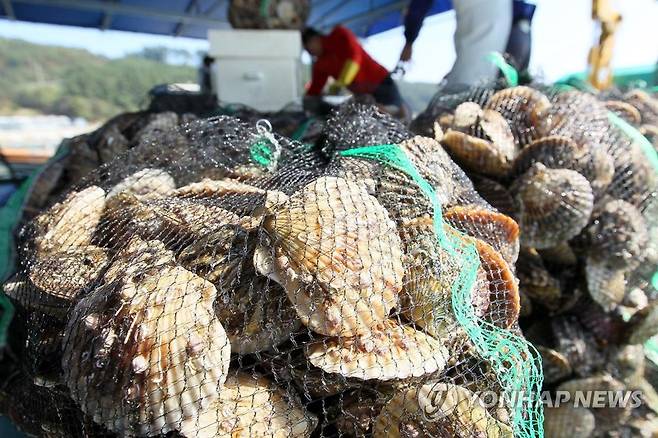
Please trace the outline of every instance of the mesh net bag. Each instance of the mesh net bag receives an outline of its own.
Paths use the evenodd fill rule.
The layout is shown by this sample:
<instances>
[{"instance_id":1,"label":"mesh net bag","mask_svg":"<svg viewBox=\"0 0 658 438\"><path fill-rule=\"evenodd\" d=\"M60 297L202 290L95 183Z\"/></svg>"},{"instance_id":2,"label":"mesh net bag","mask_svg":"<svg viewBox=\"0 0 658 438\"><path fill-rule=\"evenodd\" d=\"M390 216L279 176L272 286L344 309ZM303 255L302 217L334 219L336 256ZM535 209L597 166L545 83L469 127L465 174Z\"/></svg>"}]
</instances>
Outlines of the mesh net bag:
<instances>
[{"instance_id":1,"label":"mesh net bag","mask_svg":"<svg viewBox=\"0 0 658 438\"><path fill-rule=\"evenodd\" d=\"M310 2L307 0L231 0L228 11L228 18L233 28L240 29L302 29L305 25L310 12Z\"/></svg>"},{"instance_id":2,"label":"mesh net bag","mask_svg":"<svg viewBox=\"0 0 658 438\"><path fill-rule=\"evenodd\" d=\"M655 291L657 214L656 205L658 159L650 142L635 127L651 119L654 100L646 93L634 92L623 94L640 109L613 101L610 95L595 95L564 86L549 87L541 85L507 87L498 83L451 95L438 94L412 125L414 131L437 139L468 175L480 195L500 211L518 220L521 250L516 265L522 307L521 328L543 357L544 390L568 392L572 397L579 391L642 391L645 400L640 407L619 406L602 409L568 406L546 408L545 436L564 436L577 432L577 436L633 436L658 430L656 392L644 375L647 366L642 344L658 332Z\"/></svg>"},{"instance_id":3,"label":"mesh net bag","mask_svg":"<svg viewBox=\"0 0 658 438\"><path fill-rule=\"evenodd\" d=\"M334 115L314 150L272 133L261 124L246 125L229 116L195 121L134 148L94 172L26 226L22 233L20 269L3 287L18 308L10 336L17 361L11 382L18 391L3 390L3 406L22 429L41 436L163 436L206 437L237 436L463 436L541 436L542 418L538 397L542 374L536 350L523 339L518 323L520 300L514 269L519 250L519 226L480 197L467 177L433 138L416 137L373 109L352 103ZM334 122L343 116L352 122L339 127Z\"/></svg>"}]
</instances>

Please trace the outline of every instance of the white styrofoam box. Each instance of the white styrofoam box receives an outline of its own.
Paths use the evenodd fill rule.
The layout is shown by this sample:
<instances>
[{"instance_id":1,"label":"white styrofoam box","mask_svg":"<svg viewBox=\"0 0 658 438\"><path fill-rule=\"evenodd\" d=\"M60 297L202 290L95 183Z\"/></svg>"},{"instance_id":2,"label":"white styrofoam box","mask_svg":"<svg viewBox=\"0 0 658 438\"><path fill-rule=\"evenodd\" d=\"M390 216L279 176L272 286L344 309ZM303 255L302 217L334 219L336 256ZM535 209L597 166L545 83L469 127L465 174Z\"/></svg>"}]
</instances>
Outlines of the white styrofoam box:
<instances>
[{"instance_id":1,"label":"white styrofoam box","mask_svg":"<svg viewBox=\"0 0 658 438\"><path fill-rule=\"evenodd\" d=\"M213 87L221 103L242 103L263 111L277 111L289 103L299 101L302 89L300 56L301 52L301 37L298 31L266 30L209 30L208 35L210 42L210 53L216 60L213 70Z\"/></svg>"},{"instance_id":2,"label":"white styrofoam box","mask_svg":"<svg viewBox=\"0 0 658 438\"><path fill-rule=\"evenodd\" d=\"M210 48L209 55L218 58L242 57L252 58L277 58L284 57L299 58L302 49L300 32L295 30L208 30L208 37Z\"/></svg>"},{"instance_id":3,"label":"white styrofoam box","mask_svg":"<svg viewBox=\"0 0 658 438\"><path fill-rule=\"evenodd\" d=\"M292 62L286 59L271 59L242 58L220 60L217 69L216 83L218 99L224 103L242 103L262 111L275 111L279 110L288 103L299 100L300 96L300 89L299 62Z\"/></svg>"}]
</instances>

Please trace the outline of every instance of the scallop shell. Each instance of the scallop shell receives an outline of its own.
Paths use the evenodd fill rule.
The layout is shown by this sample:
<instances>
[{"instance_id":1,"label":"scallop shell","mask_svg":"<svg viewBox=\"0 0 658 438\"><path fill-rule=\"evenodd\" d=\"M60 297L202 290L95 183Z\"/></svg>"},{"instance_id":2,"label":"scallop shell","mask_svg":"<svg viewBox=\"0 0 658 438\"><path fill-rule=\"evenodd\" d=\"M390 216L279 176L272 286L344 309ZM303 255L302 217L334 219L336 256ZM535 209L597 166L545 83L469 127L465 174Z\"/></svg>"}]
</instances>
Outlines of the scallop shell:
<instances>
[{"instance_id":1,"label":"scallop shell","mask_svg":"<svg viewBox=\"0 0 658 438\"><path fill-rule=\"evenodd\" d=\"M545 384L549 385L560 381L570 376L573 372L572 368L566 356L559 352L550 348L540 346L536 346L537 349L541 356L544 380Z\"/></svg>"},{"instance_id":2,"label":"scallop shell","mask_svg":"<svg viewBox=\"0 0 658 438\"><path fill-rule=\"evenodd\" d=\"M433 226L433 220L429 217L422 217L400 226L400 235L404 246L406 275L401 295L403 313L412 321L417 324L434 337L442 339L449 335L456 322L452 316L451 301L453 285L459 275L461 267L456 258L440 247ZM488 294L473 294L483 300L474 302L478 316L483 316L488 304ZM483 287L475 290L480 292Z\"/></svg>"},{"instance_id":3,"label":"scallop shell","mask_svg":"<svg viewBox=\"0 0 658 438\"><path fill-rule=\"evenodd\" d=\"M443 204L447 203L454 198L457 182L454 176L453 171L456 166L452 161L449 155L437 141L429 138L416 136L400 143L399 147L418 170L421 175L434 189L438 200ZM414 182L413 187L419 192Z\"/></svg>"},{"instance_id":4,"label":"scallop shell","mask_svg":"<svg viewBox=\"0 0 658 438\"><path fill-rule=\"evenodd\" d=\"M552 105L547 97L539 91L525 86L517 86L504 89L497 92L491 96L485 106L485 108L494 110L500 113L510 124L514 137L519 145L524 145L535 139L545 123L545 116Z\"/></svg>"},{"instance_id":5,"label":"scallop shell","mask_svg":"<svg viewBox=\"0 0 658 438\"><path fill-rule=\"evenodd\" d=\"M405 379L442 371L448 359L449 353L442 343L428 335L407 326L402 326L393 321L386 321L367 334L349 338L336 338L319 341L308 346L307 353L308 360L315 366L328 373L336 373L348 378L385 381L395 379Z\"/></svg>"},{"instance_id":6,"label":"scallop shell","mask_svg":"<svg viewBox=\"0 0 658 438\"><path fill-rule=\"evenodd\" d=\"M56 204L35 219L36 231L35 243L38 254L56 251L59 252L91 244L92 237L99 222L105 205L105 191L96 186L91 186L83 190L70 192L62 202Z\"/></svg>"},{"instance_id":7,"label":"scallop shell","mask_svg":"<svg viewBox=\"0 0 658 438\"><path fill-rule=\"evenodd\" d=\"M346 436L362 438L369 436L369 431L375 418L381 410L383 401L379 394L371 394L367 391L357 390L352 393L349 393L339 401L336 407L336 413L332 419L340 436Z\"/></svg>"},{"instance_id":8,"label":"scallop shell","mask_svg":"<svg viewBox=\"0 0 658 438\"><path fill-rule=\"evenodd\" d=\"M254 263L259 273L269 276L283 286L304 324L316 332L330 336L351 336L369 332L371 328L387 319L390 310L397 305L397 296L402 286L403 271L401 243L395 225L384 208L359 185L336 177L322 177L306 186L283 203L273 208L273 214L266 216L263 227L273 241L271 250L261 245L255 250Z\"/></svg>"},{"instance_id":9,"label":"scallop shell","mask_svg":"<svg viewBox=\"0 0 658 438\"><path fill-rule=\"evenodd\" d=\"M428 436L446 438L450 437L461 438L485 436L489 438L513 438L513 431L509 426L497 420L488 413L480 399L466 388L448 383L428 383L421 386L403 390L395 395L385 406L375 420L373 431L373 438L397 438L409 436Z\"/></svg>"},{"instance_id":10,"label":"scallop shell","mask_svg":"<svg viewBox=\"0 0 658 438\"><path fill-rule=\"evenodd\" d=\"M228 301L216 300L215 307L217 316L225 328L234 353L243 354L253 353L268 350L290 338L291 334L301 327L301 322L298 317L284 290L277 284L264 277L257 276L253 273L245 272L237 283L228 294Z\"/></svg>"},{"instance_id":11,"label":"scallop shell","mask_svg":"<svg viewBox=\"0 0 658 438\"><path fill-rule=\"evenodd\" d=\"M111 189L108 193L107 198L108 200L121 193L126 193L134 195L141 198L150 198L168 194L173 191L176 187L174 179L169 173L161 169L145 168L125 178Z\"/></svg>"},{"instance_id":12,"label":"scallop shell","mask_svg":"<svg viewBox=\"0 0 658 438\"><path fill-rule=\"evenodd\" d=\"M478 138L489 141L499 151L506 157L511 160L517 152L513 134L505 118L499 112L489 109L482 109L477 103L471 102L464 102L456 107L452 121L452 129L457 130Z\"/></svg>"},{"instance_id":13,"label":"scallop shell","mask_svg":"<svg viewBox=\"0 0 658 438\"><path fill-rule=\"evenodd\" d=\"M558 316L551 318L550 323L552 331L552 337L556 344L555 350L562 354L566 357L575 373L580 376L591 376L594 371L600 369L604 366L606 359L599 351L594 335L585 329L576 316Z\"/></svg>"},{"instance_id":14,"label":"scallop shell","mask_svg":"<svg viewBox=\"0 0 658 438\"><path fill-rule=\"evenodd\" d=\"M536 250L527 248L522 251L516 266L521 290L525 292L530 298L550 310L554 311L558 309L560 305L562 294L559 280L551 275L544 265L541 257Z\"/></svg>"},{"instance_id":15,"label":"scallop shell","mask_svg":"<svg viewBox=\"0 0 658 438\"><path fill-rule=\"evenodd\" d=\"M507 262L503 259L502 255L487 243L479 239L473 239L474 243L479 255L481 267L486 277L489 294L489 305L484 319L490 320L495 325L505 328L509 328L518 321L520 310L520 300L517 280Z\"/></svg>"},{"instance_id":16,"label":"scallop shell","mask_svg":"<svg viewBox=\"0 0 658 438\"><path fill-rule=\"evenodd\" d=\"M490 245L503 256L508 263L512 265L516 262L519 252L519 228L516 222L506 215L483 208L475 206L459 206L446 209L443 215L445 220L456 229L469 235L481 239Z\"/></svg>"},{"instance_id":17,"label":"scallop shell","mask_svg":"<svg viewBox=\"0 0 658 438\"><path fill-rule=\"evenodd\" d=\"M86 288L90 288L101 275L107 264L108 259L104 249L91 245L73 248L60 252L47 254L37 259L30 265L28 274L29 282L7 283L4 291L11 297L28 307L39 309L53 316L62 316Z\"/></svg>"},{"instance_id":18,"label":"scallop shell","mask_svg":"<svg viewBox=\"0 0 658 438\"><path fill-rule=\"evenodd\" d=\"M535 163L539 162L552 169L569 169L579 171L584 167L588 160L589 150L568 137L555 135L540 138L534 141L522 149L514 161L512 174L517 176L523 174Z\"/></svg>"},{"instance_id":19,"label":"scallop shell","mask_svg":"<svg viewBox=\"0 0 658 438\"><path fill-rule=\"evenodd\" d=\"M64 378L73 398L94 421L119 434L144 436L183 430L187 424L196 424L200 414L212 401L217 400L228 371L231 348L223 327L215 317L212 305L216 292L212 284L180 267L163 265L151 267L95 290L76 304L66 329L62 362Z\"/></svg>"},{"instance_id":20,"label":"scallop shell","mask_svg":"<svg viewBox=\"0 0 658 438\"><path fill-rule=\"evenodd\" d=\"M594 211L592 223L587 229L590 246L589 250L591 258L605 262L612 269L632 269L638 266L643 259L646 248L649 241L649 233L646 222L639 210L629 203L622 200L610 200Z\"/></svg>"},{"instance_id":21,"label":"scallop shell","mask_svg":"<svg viewBox=\"0 0 658 438\"><path fill-rule=\"evenodd\" d=\"M111 200L111 208L104 214L101 228L106 239L125 239L135 234L146 240L160 240L173 249L178 249L187 245L202 236L210 234L218 230L223 226L229 224L241 225L247 228L252 228L256 226L258 221L251 217L242 217L232 212L211 203L189 199L171 198L163 198L143 200L129 194L121 193Z\"/></svg>"},{"instance_id":22,"label":"scallop shell","mask_svg":"<svg viewBox=\"0 0 658 438\"><path fill-rule=\"evenodd\" d=\"M593 209L594 198L590 184L584 177L575 171L563 169L548 169L543 164L537 163L513 184L512 190L521 207L521 239L525 245L539 249L552 247L577 235L587 224Z\"/></svg>"},{"instance_id":23,"label":"scallop shell","mask_svg":"<svg viewBox=\"0 0 658 438\"><path fill-rule=\"evenodd\" d=\"M305 438L310 436L317 424L317 418L306 410L296 397L277 388L265 378L244 373L240 373L228 377L221 391L220 399L201 412L199 417L195 423L187 423L181 432L187 438L238 438L261 437L284 438Z\"/></svg>"},{"instance_id":24,"label":"scallop shell","mask_svg":"<svg viewBox=\"0 0 658 438\"><path fill-rule=\"evenodd\" d=\"M137 236L132 236L124 248L122 248L112 260L112 263L105 273L104 278L104 283L110 283L124 277L130 278L138 275L148 269L158 267L171 266L175 263L174 253L166 248L164 244L158 240L152 240L146 241Z\"/></svg>"},{"instance_id":25,"label":"scallop shell","mask_svg":"<svg viewBox=\"0 0 658 438\"><path fill-rule=\"evenodd\" d=\"M587 408L580 406L577 407L570 404L564 404L557 407L546 407L544 410L544 435L548 438L557 437L584 438L590 438L595 429L596 424L594 414Z\"/></svg>"},{"instance_id":26,"label":"scallop shell","mask_svg":"<svg viewBox=\"0 0 658 438\"><path fill-rule=\"evenodd\" d=\"M432 203L423 193L413 179L403 172L391 168L383 171L382 177L378 179L374 195L379 202L389 213L389 217L397 223L401 223L423 215L431 215L433 211ZM444 197L440 202L446 202L448 198Z\"/></svg>"},{"instance_id":27,"label":"scallop shell","mask_svg":"<svg viewBox=\"0 0 658 438\"><path fill-rule=\"evenodd\" d=\"M640 111L632 105L623 101L612 100L605 102L606 108L611 111L615 113L627 122L634 125L639 125L642 121L642 117Z\"/></svg>"},{"instance_id":28,"label":"scallop shell","mask_svg":"<svg viewBox=\"0 0 658 438\"><path fill-rule=\"evenodd\" d=\"M470 177L477 192L484 200L499 212L515 220L517 213L517 207L514 200L506 187L499 183L491 179L479 176L471 175Z\"/></svg>"},{"instance_id":29,"label":"scallop shell","mask_svg":"<svg viewBox=\"0 0 658 438\"><path fill-rule=\"evenodd\" d=\"M626 201L642 210L653 201L658 190L658 181L655 170L640 147L635 143L631 143L625 147L621 147L613 153L615 161L614 175L611 182L607 188L606 193L609 197Z\"/></svg>"},{"instance_id":30,"label":"scallop shell","mask_svg":"<svg viewBox=\"0 0 658 438\"><path fill-rule=\"evenodd\" d=\"M192 183L181 187L173 191L172 196L181 197L220 197L225 195L246 194L266 194L265 190L253 186L231 178L226 178L219 180L214 180L204 177L201 181Z\"/></svg>"},{"instance_id":31,"label":"scallop shell","mask_svg":"<svg viewBox=\"0 0 658 438\"><path fill-rule=\"evenodd\" d=\"M614 310L623 300L625 295L626 290L625 271L611 267L606 261L601 261L594 257L588 256L586 260L585 272L588 290L591 297L596 302L607 312Z\"/></svg>"},{"instance_id":32,"label":"scallop shell","mask_svg":"<svg viewBox=\"0 0 658 438\"><path fill-rule=\"evenodd\" d=\"M562 391L569 392L572 401L580 391L586 392L603 391L623 391L627 388L624 384L607 374L601 374L590 377L571 380L562 384L558 387L558 391ZM606 406L597 408L591 410L595 418L596 429L600 433L610 430L614 430L628 419L630 414L630 405L628 404L622 407L613 407L606 404Z\"/></svg>"},{"instance_id":33,"label":"scallop shell","mask_svg":"<svg viewBox=\"0 0 658 438\"><path fill-rule=\"evenodd\" d=\"M505 177L511 168L511 162L513 158L507 151L503 150L496 145L486 140L469 135L462 132L449 129L444 135L442 143L450 153L453 158L469 170L486 175L498 177Z\"/></svg>"}]
</instances>

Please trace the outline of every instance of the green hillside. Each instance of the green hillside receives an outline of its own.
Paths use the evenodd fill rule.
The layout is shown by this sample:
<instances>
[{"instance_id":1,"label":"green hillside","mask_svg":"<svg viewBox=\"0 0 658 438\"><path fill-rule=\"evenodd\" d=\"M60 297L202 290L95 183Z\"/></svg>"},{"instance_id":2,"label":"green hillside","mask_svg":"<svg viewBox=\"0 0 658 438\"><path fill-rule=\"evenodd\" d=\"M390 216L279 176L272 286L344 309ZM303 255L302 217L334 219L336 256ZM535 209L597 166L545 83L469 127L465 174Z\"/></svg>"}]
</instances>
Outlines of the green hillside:
<instances>
[{"instance_id":1,"label":"green hillside","mask_svg":"<svg viewBox=\"0 0 658 438\"><path fill-rule=\"evenodd\" d=\"M122 112L138 109L144 105L148 89L157 84L171 82L193 82L197 79L195 69L187 66L174 66L136 56L129 56L119 59L110 59L94 55L84 50L37 45L18 40L0 38L0 114L9 114L29 110L40 113L65 115L93 120L102 120Z\"/></svg>"}]
</instances>

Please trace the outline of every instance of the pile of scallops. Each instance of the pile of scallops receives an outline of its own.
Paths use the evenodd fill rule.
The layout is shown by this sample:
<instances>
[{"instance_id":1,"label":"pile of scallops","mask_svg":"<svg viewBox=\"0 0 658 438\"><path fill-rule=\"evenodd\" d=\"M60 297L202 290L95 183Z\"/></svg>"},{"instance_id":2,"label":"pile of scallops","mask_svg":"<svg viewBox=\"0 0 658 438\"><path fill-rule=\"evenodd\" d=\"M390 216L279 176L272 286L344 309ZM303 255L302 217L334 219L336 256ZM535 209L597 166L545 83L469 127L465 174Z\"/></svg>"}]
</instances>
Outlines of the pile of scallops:
<instances>
[{"instance_id":1,"label":"pile of scallops","mask_svg":"<svg viewBox=\"0 0 658 438\"><path fill-rule=\"evenodd\" d=\"M477 395L485 391L503 396L502 375L512 363L490 364L491 346L475 343L455 313L455 305L473 324L523 339L517 321L522 307L514 268L520 250L518 223L481 199L464 173L435 139L418 136L389 145L389 156L406 157L397 165L381 157L336 153L329 156L303 148L291 155L292 143L224 116L187 125L186 132L202 132L177 161L154 153L170 145L156 143L139 146L94 173L40 214L23 230L18 273L2 287L17 308L9 340L18 363L1 393L3 411L27 433L39 436L309 437L314 436L479 436L512 437L518 412L512 406L485 404ZM532 366L531 354L515 357L516 365ZM240 129L244 136L228 135ZM476 260L466 257L470 248Z\"/></svg>"},{"instance_id":2,"label":"pile of scallops","mask_svg":"<svg viewBox=\"0 0 658 438\"><path fill-rule=\"evenodd\" d=\"M658 306L651 280L658 266L656 249L658 177L654 152L620 125L611 110L642 129L637 134L646 133L658 102L647 93L636 91L625 96L638 106L573 90L520 86L501 89L479 89L459 95L438 96L415 124L415 129L438 140L472 180L479 194L499 211L515 219L520 227L520 254L515 266L521 297L521 326L526 336L542 354L545 390L575 392L588 390L643 391L643 405L601 409L568 406L548 407L545 411L546 436L650 436L658 430L658 381L651 377L656 366L645 358L643 343L658 332Z\"/></svg>"}]
</instances>

